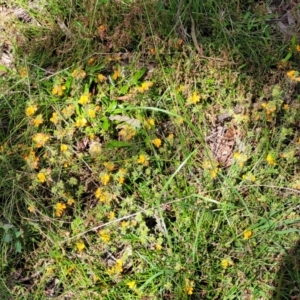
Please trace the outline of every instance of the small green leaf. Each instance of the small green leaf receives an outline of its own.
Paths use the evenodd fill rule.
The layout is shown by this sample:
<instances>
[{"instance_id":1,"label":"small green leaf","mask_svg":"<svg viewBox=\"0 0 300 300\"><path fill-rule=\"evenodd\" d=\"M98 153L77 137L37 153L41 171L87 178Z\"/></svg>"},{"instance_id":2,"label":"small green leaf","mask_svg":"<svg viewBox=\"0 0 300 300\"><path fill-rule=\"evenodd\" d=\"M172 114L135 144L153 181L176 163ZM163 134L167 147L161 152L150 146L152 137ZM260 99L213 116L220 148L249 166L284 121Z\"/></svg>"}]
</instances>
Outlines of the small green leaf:
<instances>
[{"instance_id":1,"label":"small green leaf","mask_svg":"<svg viewBox=\"0 0 300 300\"><path fill-rule=\"evenodd\" d=\"M121 141L114 141L116 140L108 142L105 146L107 148L116 148L127 147L132 146L132 144L127 142Z\"/></svg>"},{"instance_id":2,"label":"small green leaf","mask_svg":"<svg viewBox=\"0 0 300 300\"><path fill-rule=\"evenodd\" d=\"M65 81L65 85L68 92L69 91L72 84L73 78L70 76L69 76L66 82Z\"/></svg>"},{"instance_id":3,"label":"small green leaf","mask_svg":"<svg viewBox=\"0 0 300 300\"><path fill-rule=\"evenodd\" d=\"M127 94L129 89L129 85L126 85L122 87L119 89L119 94L122 95Z\"/></svg>"},{"instance_id":4,"label":"small green leaf","mask_svg":"<svg viewBox=\"0 0 300 300\"><path fill-rule=\"evenodd\" d=\"M109 107L107 109L108 112L112 112L116 109L118 104L117 101L112 101L109 105Z\"/></svg>"},{"instance_id":5,"label":"small green leaf","mask_svg":"<svg viewBox=\"0 0 300 300\"><path fill-rule=\"evenodd\" d=\"M22 251L22 245L20 241L16 241L15 244L15 248L17 253L21 253Z\"/></svg>"},{"instance_id":6,"label":"small green leaf","mask_svg":"<svg viewBox=\"0 0 300 300\"><path fill-rule=\"evenodd\" d=\"M3 228L6 232L10 229L14 228L14 226L10 224L5 224L4 223Z\"/></svg>"},{"instance_id":7,"label":"small green leaf","mask_svg":"<svg viewBox=\"0 0 300 300\"><path fill-rule=\"evenodd\" d=\"M4 242L6 243L10 243L12 241L12 237L10 233L6 233L8 234L5 234L4 238Z\"/></svg>"},{"instance_id":8,"label":"small green leaf","mask_svg":"<svg viewBox=\"0 0 300 300\"><path fill-rule=\"evenodd\" d=\"M104 117L102 118L101 119L102 123L102 127L106 132L109 128L109 123L108 118Z\"/></svg>"},{"instance_id":9,"label":"small green leaf","mask_svg":"<svg viewBox=\"0 0 300 300\"><path fill-rule=\"evenodd\" d=\"M8 70L4 65L0 65L0 71L5 72L9 71Z\"/></svg>"},{"instance_id":10,"label":"small green leaf","mask_svg":"<svg viewBox=\"0 0 300 300\"><path fill-rule=\"evenodd\" d=\"M22 235L23 232L20 230L15 232L15 237L18 238Z\"/></svg>"},{"instance_id":11,"label":"small green leaf","mask_svg":"<svg viewBox=\"0 0 300 300\"><path fill-rule=\"evenodd\" d=\"M147 68L145 67L141 69L136 72L133 76L131 80L132 83L134 84L138 84L138 81L143 77L147 70Z\"/></svg>"},{"instance_id":12,"label":"small green leaf","mask_svg":"<svg viewBox=\"0 0 300 300\"><path fill-rule=\"evenodd\" d=\"M292 40L291 38L291 43L294 48L297 44L296 35L293 35Z\"/></svg>"},{"instance_id":13,"label":"small green leaf","mask_svg":"<svg viewBox=\"0 0 300 300\"><path fill-rule=\"evenodd\" d=\"M283 59L286 61L288 61L292 56L292 52L289 52L285 58Z\"/></svg>"}]
</instances>

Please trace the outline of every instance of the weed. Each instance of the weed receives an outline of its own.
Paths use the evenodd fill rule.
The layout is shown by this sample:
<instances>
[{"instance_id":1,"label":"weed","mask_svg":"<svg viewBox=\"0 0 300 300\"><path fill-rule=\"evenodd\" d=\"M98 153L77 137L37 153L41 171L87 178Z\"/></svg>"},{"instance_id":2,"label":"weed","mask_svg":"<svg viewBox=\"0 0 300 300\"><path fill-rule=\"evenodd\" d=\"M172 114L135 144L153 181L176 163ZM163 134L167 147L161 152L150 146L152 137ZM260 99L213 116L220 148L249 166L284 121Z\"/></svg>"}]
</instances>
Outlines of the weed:
<instances>
[{"instance_id":1,"label":"weed","mask_svg":"<svg viewBox=\"0 0 300 300\"><path fill-rule=\"evenodd\" d=\"M3 130L0 137L1 245L1 274L5 288L16 299L43 299L56 296L79 299L231 299L271 299L273 295L287 292L281 275L277 289L277 272L282 275L279 256L298 241L299 225L298 197L300 189L298 107L296 96L298 77L297 63L298 47L295 37L289 45L283 45L271 34L266 7L249 1L240 5L233 1L227 3L184 1L155 2L139 1L88 1L84 4L55 1L48 5L30 8L23 1L17 4L30 11L35 21L27 25L13 19L23 38L15 44L15 68L3 67L5 75L1 79L0 125Z\"/></svg>"}]
</instances>

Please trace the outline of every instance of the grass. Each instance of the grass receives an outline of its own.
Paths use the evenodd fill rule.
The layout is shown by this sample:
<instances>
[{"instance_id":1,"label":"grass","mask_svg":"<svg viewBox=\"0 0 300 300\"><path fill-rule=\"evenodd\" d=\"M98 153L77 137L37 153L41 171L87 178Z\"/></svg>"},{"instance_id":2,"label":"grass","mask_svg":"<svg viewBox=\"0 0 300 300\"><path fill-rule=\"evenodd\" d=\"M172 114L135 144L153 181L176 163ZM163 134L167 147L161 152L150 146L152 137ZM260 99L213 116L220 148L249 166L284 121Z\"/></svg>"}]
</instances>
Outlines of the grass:
<instances>
[{"instance_id":1,"label":"grass","mask_svg":"<svg viewBox=\"0 0 300 300\"><path fill-rule=\"evenodd\" d=\"M30 8L25 0L13 3L26 10L33 19L27 23L11 18L6 37L19 35L13 41L15 62L0 79L1 149L0 175L1 207L0 211L1 259L0 294L5 299L46 299L50 297L82 299L288 299L299 294L298 244L299 240L299 198L300 188L299 161L300 138L298 124L299 117L297 89L299 53L297 35L284 43L276 27L270 25L266 6L259 6L251 1L239 6L235 1L207 1L207 5L194 1L171 1L167 3L140 1L88 1L84 4L58 1ZM191 15L195 21L198 49L191 37ZM230 143L230 131L234 132L234 144Z\"/></svg>"}]
</instances>

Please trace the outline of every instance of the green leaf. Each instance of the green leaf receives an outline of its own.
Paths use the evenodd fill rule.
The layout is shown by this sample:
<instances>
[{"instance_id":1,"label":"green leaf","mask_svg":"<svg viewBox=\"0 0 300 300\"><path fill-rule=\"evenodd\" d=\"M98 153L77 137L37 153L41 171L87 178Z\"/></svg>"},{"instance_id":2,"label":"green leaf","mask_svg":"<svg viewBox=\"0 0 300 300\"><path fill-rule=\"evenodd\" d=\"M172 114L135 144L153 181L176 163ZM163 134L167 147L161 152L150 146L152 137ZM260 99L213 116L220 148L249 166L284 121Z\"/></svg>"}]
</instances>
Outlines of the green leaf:
<instances>
[{"instance_id":1,"label":"green leaf","mask_svg":"<svg viewBox=\"0 0 300 300\"><path fill-rule=\"evenodd\" d=\"M107 112L112 112L116 109L118 104L117 101L112 101L109 105L107 109Z\"/></svg>"},{"instance_id":2,"label":"green leaf","mask_svg":"<svg viewBox=\"0 0 300 300\"><path fill-rule=\"evenodd\" d=\"M67 93L70 89L72 84L73 79L70 75L65 83L65 87L66 85Z\"/></svg>"},{"instance_id":3,"label":"green leaf","mask_svg":"<svg viewBox=\"0 0 300 300\"><path fill-rule=\"evenodd\" d=\"M122 87L119 89L119 94L122 95L127 94L129 89L129 85L126 85Z\"/></svg>"},{"instance_id":4,"label":"green leaf","mask_svg":"<svg viewBox=\"0 0 300 300\"><path fill-rule=\"evenodd\" d=\"M104 117L102 118L101 119L102 123L102 127L106 132L108 130L110 126L109 127L109 123L108 118Z\"/></svg>"},{"instance_id":5,"label":"green leaf","mask_svg":"<svg viewBox=\"0 0 300 300\"><path fill-rule=\"evenodd\" d=\"M288 61L292 56L292 52L289 52L285 58L283 59L286 61Z\"/></svg>"},{"instance_id":6,"label":"green leaf","mask_svg":"<svg viewBox=\"0 0 300 300\"><path fill-rule=\"evenodd\" d=\"M10 224L5 224L4 223L3 228L5 231L6 232L10 229L14 228L14 226Z\"/></svg>"},{"instance_id":7,"label":"green leaf","mask_svg":"<svg viewBox=\"0 0 300 300\"><path fill-rule=\"evenodd\" d=\"M138 84L138 81L143 77L147 70L147 68L145 67L141 69L136 72L133 76L131 80L132 83L134 84Z\"/></svg>"},{"instance_id":8,"label":"green leaf","mask_svg":"<svg viewBox=\"0 0 300 300\"><path fill-rule=\"evenodd\" d=\"M22 251L22 245L20 241L16 241L15 244L16 251L17 253L21 253Z\"/></svg>"},{"instance_id":9,"label":"green leaf","mask_svg":"<svg viewBox=\"0 0 300 300\"><path fill-rule=\"evenodd\" d=\"M8 70L4 65L0 65L0 71L7 72Z\"/></svg>"},{"instance_id":10,"label":"green leaf","mask_svg":"<svg viewBox=\"0 0 300 300\"><path fill-rule=\"evenodd\" d=\"M4 238L4 242L6 243L10 243L12 240L12 235L10 233L6 233L8 234L5 234Z\"/></svg>"},{"instance_id":11,"label":"green leaf","mask_svg":"<svg viewBox=\"0 0 300 300\"><path fill-rule=\"evenodd\" d=\"M118 141L114 140L109 142L104 146L107 148L116 148L127 147L132 146L132 144L127 142L122 141Z\"/></svg>"},{"instance_id":12,"label":"green leaf","mask_svg":"<svg viewBox=\"0 0 300 300\"><path fill-rule=\"evenodd\" d=\"M15 232L15 237L18 238L22 235L23 232L20 230Z\"/></svg>"},{"instance_id":13,"label":"green leaf","mask_svg":"<svg viewBox=\"0 0 300 300\"><path fill-rule=\"evenodd\" d=\"M294 48L297 44L296 35L293 35L292 40L291 38L291 43Z\"/></svg>"}]
</instances>

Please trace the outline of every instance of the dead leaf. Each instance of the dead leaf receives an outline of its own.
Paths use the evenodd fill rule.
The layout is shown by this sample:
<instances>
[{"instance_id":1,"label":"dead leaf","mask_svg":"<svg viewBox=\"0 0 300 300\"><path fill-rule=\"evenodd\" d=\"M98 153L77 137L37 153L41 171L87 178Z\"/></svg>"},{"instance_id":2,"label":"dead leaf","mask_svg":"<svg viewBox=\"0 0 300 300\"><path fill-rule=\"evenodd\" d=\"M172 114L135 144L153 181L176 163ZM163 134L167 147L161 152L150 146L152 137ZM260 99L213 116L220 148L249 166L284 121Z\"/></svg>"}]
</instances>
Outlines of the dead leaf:
<instances>
[{"instance_id":1,"label":"dead leaf","mask_svg":"<svg viewBox=\"0 0 300 300\"><path fill-rule=\"evenodd\" d=\"M109 120L113 121L117 121L126 123L131 126L136 128L140 128L141 126L141 122L138 120L134 118L131 118L127 116L117 115L113 115L115 116L111 116L110 115Z\"/></svg>"},{"instance_id":2,"label":"dead leaf","mask_svg":"<svg viewBox=\"0 0 300 300\"><path fill-rule=\"evenodd\" d=\"M117 97L117 100L123 101L130 100L132 96L132 94L130 94L126 95Z\"/></svg>"}]
</instances>

